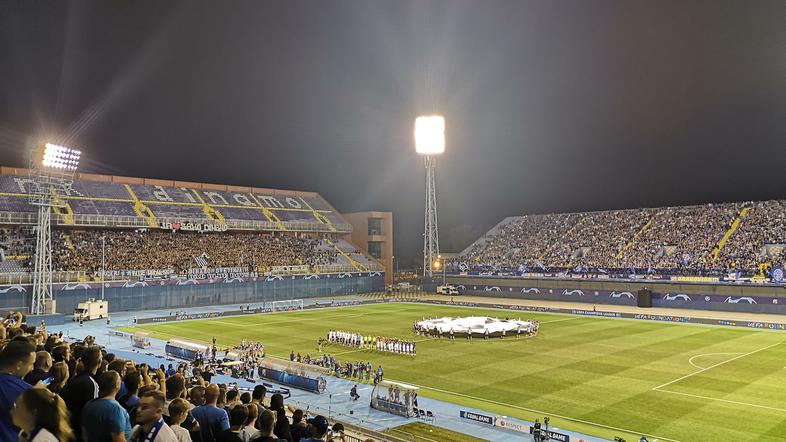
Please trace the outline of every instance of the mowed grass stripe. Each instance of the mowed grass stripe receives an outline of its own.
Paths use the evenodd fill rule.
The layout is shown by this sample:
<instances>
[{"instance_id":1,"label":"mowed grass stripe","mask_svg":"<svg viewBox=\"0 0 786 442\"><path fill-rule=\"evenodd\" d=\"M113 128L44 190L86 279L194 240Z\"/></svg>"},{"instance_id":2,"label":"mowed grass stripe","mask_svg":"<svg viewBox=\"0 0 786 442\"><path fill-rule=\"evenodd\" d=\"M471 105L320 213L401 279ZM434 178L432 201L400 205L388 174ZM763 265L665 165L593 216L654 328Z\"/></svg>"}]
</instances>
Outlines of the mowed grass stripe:
<instances>
[{"instance_id":1,"label":"mowed grass stripe","mask_svg":"<svg viewBox=\"0 0 786 442\"><path fill-rule=\"evenodd\" d=\"M688 361L694 356L709 353L730 352L745 353L783 340L783 334L750 330L527 312L415 304L382 304L334 309L237 317L154 325L145 328L164 335L168 333L207 341L215 334L221 345L238 343L242 338L261 340L270 354L287 357L290 351L316 354L316 340L332 327L367 334L412 338L411 323L424 317L459 316L483 316L539 319L542 323L540 334L533 338L494 340L429 340L418 343L418 356L410 357L358 350L338 357L342 360L370 360L375 366L382 363L388 378L425 386L424 395L526 419L542 418L544 413L566 417L552 419L555 425L608 438L618 435L630 440L646 433L663 438L683 441L708 440L705 435L714 434L714 440L728 440L721 435L734 434L736 440L763 440L786 419L771 409L766 413L753 412L741 405L654 391L654 387L697 371ZM769 400L770 385L777 384L772 390L779 395L786 382L773 371L756 370L747 386L729 385L722 388L763 401ZM736 429L741 413L756 413L756 428L737 434ZM687 393L712 393L712 384L725 381L719 376ZM325 350L331 354L353 350L331 345ZM747 357L737 361L745 369ZM228 319L233 326L221 327ZM627 434L614 429L630 429Z\"/></svg>"}]
</instances>

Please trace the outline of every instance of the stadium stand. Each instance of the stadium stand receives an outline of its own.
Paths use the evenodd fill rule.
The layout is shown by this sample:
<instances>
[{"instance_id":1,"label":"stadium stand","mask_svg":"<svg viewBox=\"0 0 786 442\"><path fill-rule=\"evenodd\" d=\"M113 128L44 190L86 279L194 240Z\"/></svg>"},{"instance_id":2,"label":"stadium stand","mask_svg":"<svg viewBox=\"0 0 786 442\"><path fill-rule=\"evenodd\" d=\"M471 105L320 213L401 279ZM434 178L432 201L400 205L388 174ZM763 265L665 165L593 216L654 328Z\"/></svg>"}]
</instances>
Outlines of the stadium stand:
<instances>
[{"instance_id":1,"label":"stadium stand","mask_svg":"<svg viewBox=\"0 0 786 442\"><path fill-rule=\"evenodd\" d=\"M250 230L282 230L348 233L352 228L320 195L310 192L300 192L175 182L159 180L85 175L74 182L72 193L59 197L67 205L54 221L62 225L119 226L125 227L150 226L156 222L218 222L227 224L230 228ZM36 207L28 203L29 180L28 175L9 173L3 168L4 173L0 175L0 221L30 223Z\"/></svg>"},{"instance_id":2,"label":"stadium stand","mask_svg":"<svg viewBox=\"0 0 786 442\"><path fill-rule=\"evenodd\" d=\"M53 268L59 272L84 272L88 278L95 278L102 262L102 236L106 245L106 267L108 271L167 269L180 274L197 267L244 267L255 273L263 274L279 267L296 267L307 273L362 271L377 271L382 269L377 262L339 236L351 231L351 225L317 193L284 191L133 178L86 175L75 181L69 194L60 196L63 207L56 208L53 216L53 255ZM10 226L0 232L0 246L3 253L0 274L31 272L30 258L34 253L35 240L32 229L37 208L28 202L29 177L16 169L3 168L0 180L0 222ZM206 232L190 232L180 228L186 224L207 228Z\"/></svg>"},{"instance_id":3,"label":"stadium stand","mask_svg":"<svg viewBox=\"0 0 786 442\"><path fill-rule=\"evenodd\" d=\"M297 237L292 235L248 232L196 233L192 232L107 230L73 231L69 233L60 230L55 233L53 265L58 271L83 271L94 275L100 270L102 262L102 237L105 237L107 270L173 269L180 272L199 266L196 261L201 256L210 267L226 267L249 266L262 273L270 271L274 266L291 266L306 265L312 268L336 263L337 252L326 247L320 239L308 236Z\"/></svg>"},{"instance_id":4,"label":"stadium stand","mask_svg":"<svg viewBox=\"0 0 786 442\"><path fill-rule=\"evenodd\" d=\"M466 249L451 265L453 271L500 272L554 272L627 273L631 272L682 275L721 275L729 273L750 276L761 275L768 270L783 266L786 249L786 201L765 201L757 202L710 204L693 206L543 215L526 215L507 219Z\"/></svg>"}]
</instances>

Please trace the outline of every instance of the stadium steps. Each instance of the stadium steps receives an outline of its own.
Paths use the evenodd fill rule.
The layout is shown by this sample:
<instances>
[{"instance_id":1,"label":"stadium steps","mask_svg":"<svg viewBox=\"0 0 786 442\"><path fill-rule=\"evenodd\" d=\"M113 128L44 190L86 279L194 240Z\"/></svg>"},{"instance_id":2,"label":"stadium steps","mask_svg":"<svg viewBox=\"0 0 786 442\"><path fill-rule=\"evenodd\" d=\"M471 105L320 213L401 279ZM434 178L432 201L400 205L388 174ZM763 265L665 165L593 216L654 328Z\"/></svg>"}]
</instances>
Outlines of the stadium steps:
<instances>
[{"instance_id":1,"label":"stadium steps","mask_svg":"<svg viewBox=\"0 0 786 442\"><path fill-rule=\"evenodd\" d=\"M615 258L616 262L620 260L625 252L633 246L638 238L642 236L650 227L654 218L653 214L648 220L626 245L619 251Z\"/></svg>"},{"instance_id":2,"label":"stadium steps","mask_svg":"<svg viewBox=\"0 0 786 442\"><path fill-rule=\"evenodd\" d=\"M126 189L133 200L134 204L133 209L137 215L141 218L145 220L149 227L158 227L158 224L154 214L138 197L133 191L129 184L124 184Z\"/></svg>"},{"instance_id":3,"label":"stadium steps","mask_svg":"<svg viewBox=\"0 0 786 442\"><path fill-rule=\"evenodd\" d=\"M727 230L718 243L714 248L711 254L711 258L712 262L716 261L721 251L729 239L736 231L739 227L743 220L748 214L751 208L750 206L743 208L738 214L732 223L729 229Z\"/></svg>"},{"instance_id":4,"label":"stadium steps","mask_svg":"<svg viewBox=\"0 0 786 442\"><path fill-rule=\"evenodd\" d=\"M257 199L252 191L250 194L252 198L261 209L263 214L269 222L273 223L277 226L280 231L286 231L287 229L286 227L277 215L271 211Z\"/></svg>"},{"instance_id":5,"label":"stadium steps","mask_svg":"<svg viewBox=\"0 0 786 442\"><path fill-rule=\"evenodd\" d=\"M300 197L301 202L312 211L313 216L320 222L325 225L333 232L337 231L336 227L333 225L329 218L326 217L320 213L307 203L303 197Z\"/></svg>"},{"instance_id":6,"label":"stadium steps","mask_svg":"<svg viewBox=\"0 0 786 442\"><path fill-rule=\"evenodd\" d=\"M221 224L225 224L225 217L214 207L205 202L201 195L195 189L191 189L193 194L194 194L201 204L203 209L203 212L208 218Z\"/></svg>"},{"instance_id":7,"label":"stadium steps","mask_svg":"<svg viewBox=\"0 0 786 442\"><path fill-rule=\"evenodd\" d=\"M53 209L56 215L67 225L74 225L74 216L73 211L68 202L63 199L58 195L54 186L51 186L51 192L53 196Z\"/></svg>"},{"instance_id":8,"label":"stadium steps","mask_svg":"<svg viewBox=\"0 0 786 442\"><path fill-rule=\"evenodd\" d=\"M328 238L323 239L334 248L341 255L346 258L351 265L357 270L361 272L368 272L368 268L356 260L338 246L338 245Z\"/></svg>"}]
</instances>

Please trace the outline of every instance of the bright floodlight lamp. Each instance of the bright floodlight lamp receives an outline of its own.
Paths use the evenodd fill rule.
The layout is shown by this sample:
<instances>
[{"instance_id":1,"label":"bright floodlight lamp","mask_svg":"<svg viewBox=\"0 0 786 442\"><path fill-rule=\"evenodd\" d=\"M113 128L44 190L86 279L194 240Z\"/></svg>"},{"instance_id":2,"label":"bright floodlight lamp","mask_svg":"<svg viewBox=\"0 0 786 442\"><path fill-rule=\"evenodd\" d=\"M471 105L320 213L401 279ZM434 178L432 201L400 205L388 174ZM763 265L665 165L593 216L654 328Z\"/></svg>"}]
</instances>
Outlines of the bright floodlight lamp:
<instances>
[{"instance_id":1,"label":"bright floodlight lamp","mask_svg":"<svg viewBox=\"0 0 786 442\"><path fill-rule=\"evenodd\" d=\"M76 170L79 164L81 157L81 151L79 150L57 145L50 143L46 143L41 154L40 166L46 169L50 169L59 171L72 172Z\"/></svg>"},{"instance_id":2,"label":"bright floodlight lamp","mask_svg":"<svg viewBox=\"0 0 786 442\"><path fill-rule=\"evenodd\" d=\"M436 202L436 182L435 178L436 162L436 157L445 152L445 121L443 117L438 115L429 115L416 118L415 125L415 134L416 152L425 157L426 179L426 198L424 236L423 265L424 276L432 277L432 269L439 269L433 263L438 259L439 253Z\"/></svg>"},{"instance_id":3,"label":"bright floodlight lamp","mask_svg":"<svg viewBox=\"0 0 786 442\"><path fill-rule=\"evenodd\" d=\"M440 261L438 260L436 261L434 261L433 266L435 269L439 269L441 265Z\"/></svg>"},{"instance_id":4,"label":"bright floodlight lamp","mask_svg":"<svg viewBox=\"0 0 786 442\"><path fill-rule=\"evenodd\" d=\"M434 115L430 116L422 116L417 118L415 122L415 130L416 152L423 155L438 155L444 153L445 149L445 122L443 116Z\"/></svg>"}]
</instances>

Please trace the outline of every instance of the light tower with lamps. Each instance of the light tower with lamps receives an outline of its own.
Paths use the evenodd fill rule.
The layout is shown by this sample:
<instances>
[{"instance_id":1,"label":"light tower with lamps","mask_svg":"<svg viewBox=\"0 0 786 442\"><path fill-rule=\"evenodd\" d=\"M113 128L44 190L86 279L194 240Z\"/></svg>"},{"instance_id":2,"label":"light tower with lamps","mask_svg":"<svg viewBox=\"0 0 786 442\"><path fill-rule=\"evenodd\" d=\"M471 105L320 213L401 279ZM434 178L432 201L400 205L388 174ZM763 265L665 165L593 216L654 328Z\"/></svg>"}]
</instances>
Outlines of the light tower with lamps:
<instances>
[{"instance_id":1,"label":"light tower with lamps","mask_svg":"<svg viewBox=\"0 0 786 442\"><path fill-rule=\"evenodd\" d=\"M32 150L29 170L30 176L29 200L32 205L38 206L38 214L36 232L36 246L33 291L30 308L31 315L51 314L55 312L52 287L52 252L51 229L51 213L54 207L62 208L66 205L65 200L60 198L61 195L70 195L74 176L81 157L81 151L66 147L47 143Z\"/></svg>"},{"instance_id":2,"label":"light tower with lamps","mask_svg":"<svg viewBox=\"0 0 786 442\"><path fill-rule=\"evenodd\" d=\"M423 276L432 277L432 265L439 255L438 227L437 219L435 173L436 165L436 157L445 152L445 122L443 117L438 115L419 116L415 122L415 130L416 152L424 156L426 172L426 190L423 257Z\"/></svg>"}]
</instances>

